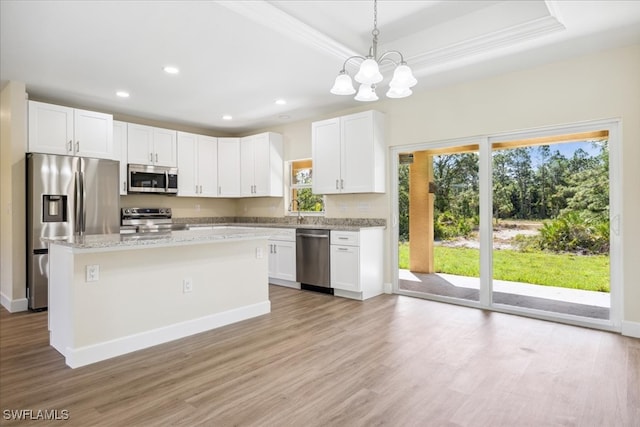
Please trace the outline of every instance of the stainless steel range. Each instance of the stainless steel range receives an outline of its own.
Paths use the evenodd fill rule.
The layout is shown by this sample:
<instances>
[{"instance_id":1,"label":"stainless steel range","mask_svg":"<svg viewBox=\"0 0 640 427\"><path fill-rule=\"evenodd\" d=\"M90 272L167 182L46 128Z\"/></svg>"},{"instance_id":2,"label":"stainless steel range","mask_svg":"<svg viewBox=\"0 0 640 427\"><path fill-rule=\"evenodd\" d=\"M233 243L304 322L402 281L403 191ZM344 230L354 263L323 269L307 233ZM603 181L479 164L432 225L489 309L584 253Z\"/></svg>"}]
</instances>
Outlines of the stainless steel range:
<instances>
[{"instance_id":1,"label":"stainless steel range","mask_svg":"<svg viewBox=\"0 0 640 427\"><path fill-rule=\"evenodd\" d=\"M171 208L121 208L121 223L124 229L128 229L140 233L157 233L188 229L188 224L172 224L172 213Z\"/></svg>"}]
</instances>

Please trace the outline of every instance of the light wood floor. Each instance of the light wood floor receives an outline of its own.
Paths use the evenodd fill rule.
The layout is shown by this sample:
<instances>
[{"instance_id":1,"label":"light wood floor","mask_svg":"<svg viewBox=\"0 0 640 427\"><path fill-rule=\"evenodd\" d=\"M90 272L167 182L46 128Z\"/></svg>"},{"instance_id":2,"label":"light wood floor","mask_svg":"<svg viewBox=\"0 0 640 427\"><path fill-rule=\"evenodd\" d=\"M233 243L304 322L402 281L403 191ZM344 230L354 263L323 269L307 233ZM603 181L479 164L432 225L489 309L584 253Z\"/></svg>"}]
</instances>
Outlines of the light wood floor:
<instances>
[{"instance_id":1,"label":"light wood floor","mask_svg":"<svg viewBox=\"0 0 640 427\"><path fill-rule=\"evenodd\" d=\"M68 409L70 419L59 425L152 426L158 425L219 426L593 426L640 426L640 340L605 332L401 296L385 295L361 302L274 286L270 287L272 314L74 370L65 366L62 356L48 346L47 313L11 313L0 309L0 409ZM0 419L1 425L25 424ZM33 425L48 425L40 420Z\"/></svg>"}]
</instances>

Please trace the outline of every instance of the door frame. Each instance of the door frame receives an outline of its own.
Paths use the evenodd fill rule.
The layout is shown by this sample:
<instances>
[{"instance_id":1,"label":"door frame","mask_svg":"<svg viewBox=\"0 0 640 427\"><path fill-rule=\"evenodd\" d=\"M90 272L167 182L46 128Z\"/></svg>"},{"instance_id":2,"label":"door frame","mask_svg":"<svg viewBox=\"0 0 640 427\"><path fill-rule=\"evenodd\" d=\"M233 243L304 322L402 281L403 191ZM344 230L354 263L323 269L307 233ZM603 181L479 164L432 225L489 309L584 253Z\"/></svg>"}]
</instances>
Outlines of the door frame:
<instances>
[{"instance_id":1,"label":"door frame","mask_svg":"<svg viewBox=\"0 0 640 427\"><path fill-rule=\"evenodd\" d=\"M622 158L621 154L622 132L622 120L618 118L607 119L533 128L529 129L496 133L477 136L395 146L390 147L389 163L391 182L391 226L390 228L392 293L417 297L494 311L520 315L562 323L620 332L623 317L623 239ZM492 144L503 141L522 140L540 137L596 131L607 130L609 134L608 142L609 156L610 253L610 319L592 319L560 313L494 304L492 300L493 231L492 216ZM398 246L399 214L398 175L399 153L446 148L470 144L479 145L480 215L480 301L473 301L399 290Z\"/></svg>"}]
</instances>

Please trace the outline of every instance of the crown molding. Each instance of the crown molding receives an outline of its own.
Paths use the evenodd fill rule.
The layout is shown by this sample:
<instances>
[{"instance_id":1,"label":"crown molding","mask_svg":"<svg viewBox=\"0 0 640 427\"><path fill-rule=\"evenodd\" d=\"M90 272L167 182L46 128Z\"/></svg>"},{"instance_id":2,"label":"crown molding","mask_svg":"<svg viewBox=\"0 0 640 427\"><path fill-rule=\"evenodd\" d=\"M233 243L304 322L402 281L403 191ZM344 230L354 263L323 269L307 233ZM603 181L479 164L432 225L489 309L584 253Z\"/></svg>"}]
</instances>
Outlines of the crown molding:
<instances>
[{"instance_id":1,"label":"crown molding","mask_svg":"<svg viewBox=\"0 0 640 427\"><path fill-rule=\"evenodd\" d=\"M259 24L272 29L288 37L298 41L316 49L321 50L343 61L347 57L358 55L358 53L297 19L265 1L248 1L224 0L217 3Z\"/></svg>"},{"instance_id":2,"label":"crown molding","mask_svg":"<svg viewBox=\"0 0 640 427\"><path fill-rule=\"evenodd\" d=\"M501 48L540 38L566 29L565 25L555 16L551 15L542 18L538 18L530 21L486 34L430 51L408 57L407 61L414 70L433 68L448 63L479 56L493 52Z\"/></svg>"}]
</instances>

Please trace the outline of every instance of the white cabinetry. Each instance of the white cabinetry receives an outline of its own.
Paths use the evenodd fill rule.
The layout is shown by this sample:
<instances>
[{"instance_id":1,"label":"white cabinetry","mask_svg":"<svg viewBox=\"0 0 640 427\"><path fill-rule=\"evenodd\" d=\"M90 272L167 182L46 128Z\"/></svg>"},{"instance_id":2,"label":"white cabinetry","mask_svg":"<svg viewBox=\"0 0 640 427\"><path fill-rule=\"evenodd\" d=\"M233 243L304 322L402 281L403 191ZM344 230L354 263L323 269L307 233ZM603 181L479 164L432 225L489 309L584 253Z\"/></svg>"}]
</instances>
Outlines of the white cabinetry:
<instances>
[{"instance_id":1,"label":"white cabinetry","mask_svg":"<svg viewBox=\"0 0 640 427\"><path fill-rule=\"evenodd\" d=\"M281 134L269 132L242 138L240 143L241 161L241 195L252 197L280 197L284 196L283 181L283 146Z\"/></svg>"},{"instance_id":2,"label":"white cabinetry","mask_svg":"<svg viewBox=\"0 0 640 427\"><path fill-rule=\"evenodd\" d=\"M178 164L178 196L213 197L217 195L218 188L217 179L217 138L182 132L178 132L177 136Z\"/></svg>"},{"instance_id":3,"label":"white cabinetry","mask_svg":"<svg viewBox=\"0 0 640 427\"><path fill-rule=\"evenodd\" d=\"M128 151L128 162L136 164L177 167L176 131L167 129L129 123L127 127Z\"/></svg>"},{"instance_id":4,"label":"white cabinetry","mask_svg":"<svg viewBox=\"0 0 640 427\"><path fill-rule=\"evenodd\" d=\"M364 228L359 231L331 231L330 264L331 286L334 290L334 295L344 297L363 300L383 293L383 228Z\"/></svg>"},{"instance_id":5,"label":"white cabinetry","mask_svg":"<svg viewBox=\"0 0 640 427\"><path fill-rule=\"evenodd\" d=\"M218 197L236 197L240 196L241 192L240 182L241 174L240 170L241 166L240 155L240 138L218 138Z\"/></svg>"},{"instance_id":6,"label":"white cabinetry","mask_svg":"<svg viewBox=\"0 0 640 427\"><path fill-rule=\"evenodd\" d=\"M34 101L29 101L28 148L30 152L67 155L110 159L114 159L113 133L113 120L111 115L107 114L55 105Z\"/></svg>"},{"instance_id":7,"label":"white cabinetry","mask_svg":"<svg viewBox=\"0 0 640 427\"><path fill-rule=\"evenodd\" d=\"M270 230L273 233L269 239L268 243L269 257L269 279L270 283L283 286L293 287L299 289L300 285L296 281L296 242L295 229L279 229L275 228Z\"/></svg>"},{"instance_id":8,"label":"white cabinetry","mask_svg":"<svg viewBox=\"0 0 640 427\"><path fill-rule=\"evenodd\" d=\"M385 166L384 115L380 112L373 110L312 123L313 190L314 194L365 193L385 193Z\"/></svg>"},{"instance_id":9,"label":"white cabinetry","mask_svg":"<svg viewBox=\"0 0 640 427\"><path fill-rule=\"evenodd\" d=\"M127 184L128 180L127 173L127 123L118 121L113 121L113 139L115 158L120 162L119 177L120 195L127 195Z\"/></svg>"}]
</instances>

